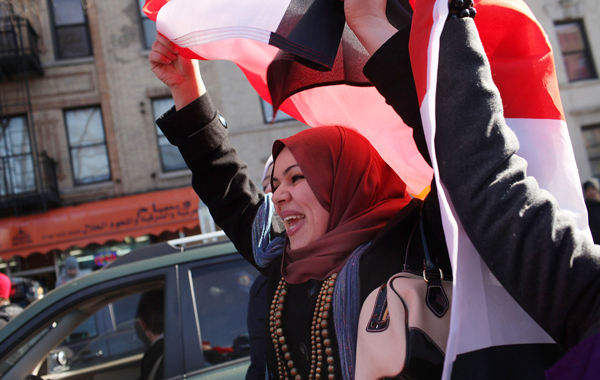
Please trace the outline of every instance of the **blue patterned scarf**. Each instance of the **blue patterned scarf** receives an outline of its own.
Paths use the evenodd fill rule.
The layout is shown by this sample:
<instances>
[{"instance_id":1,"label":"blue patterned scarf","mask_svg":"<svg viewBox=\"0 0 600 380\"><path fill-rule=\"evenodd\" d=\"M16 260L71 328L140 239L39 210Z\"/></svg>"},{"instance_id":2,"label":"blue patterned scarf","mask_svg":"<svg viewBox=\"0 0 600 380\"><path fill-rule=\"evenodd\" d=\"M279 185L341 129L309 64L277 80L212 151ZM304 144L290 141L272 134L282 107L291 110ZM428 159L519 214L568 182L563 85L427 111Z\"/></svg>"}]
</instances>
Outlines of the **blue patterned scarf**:
<instances>
[{"instance_id":1,"label":"blue patterned scarf","mask_svg":"<svg viewBox=\"0 0 600 380\"><path fill-rule=\"evenodd\" d=\"M362 253L369 247L370 243L365 243L354 250L350 257L339 274L335 285L333 302L334 312L334 325L338 343L343 380L354 380L357 332L360 309L360 289L359 264ZM263 203L259 208L252 227L252 240L254 256L257 265L264 268L268 266L270 262L282 255L285 244L285 238L278 237L270 241L270 232L274 207L271 194L267 194Z\"/></svg>"}]
</instances>

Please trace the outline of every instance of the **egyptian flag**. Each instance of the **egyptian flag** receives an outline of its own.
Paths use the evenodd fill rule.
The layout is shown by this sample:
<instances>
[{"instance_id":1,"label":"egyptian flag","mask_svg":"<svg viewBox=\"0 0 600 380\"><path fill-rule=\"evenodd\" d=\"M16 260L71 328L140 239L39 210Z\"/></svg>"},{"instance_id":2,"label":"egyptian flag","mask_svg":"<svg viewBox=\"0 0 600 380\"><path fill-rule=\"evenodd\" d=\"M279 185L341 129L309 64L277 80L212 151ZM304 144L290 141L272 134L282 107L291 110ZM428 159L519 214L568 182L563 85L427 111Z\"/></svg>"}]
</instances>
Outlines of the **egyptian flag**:
<instances>
[{"instance_id":1,"label":"egyptian flag","mask_svg":"<svg viewBox=\"0 0 600 380\"><path fill-rule=\"evenodd\" d=\"M433 165L433 171L418 152L412 138L412 132L363 76L362 68L369 56L344 23L342 2L329 0L171 0L148 0L144 9L149 17L157 22L157 31L188 51L183 52L190 58L231 60L239 66L260 96L285 112L310 126L339 125L357 130L370 140L384 158L405 181L411 194L426 192L433 173L439 174L434 143L436 127L435 103L440 37L448 12L448 0L411 0L410 7L401 0L388 6L388 18L398 29L410 22L412 9L410 52L425 133ZM559 94L551 48L543 30L523 0L476 0L477 16L475 21L491 65L493 77L502 97L506 121L517 135L521 146L518 154L529 162L528 173L536 178L541 187L554 195L563 210L570 211L579 228L587 232L587 215L580 188L580 182ZM511 345L552 343L552 339L525 313L498 283L481 260L462 228L443 186L436 177L445 233L453 268L454 284L450 334L446 354L444 378L449 380L454 366L480 359L480 352L502 357L502 348Z\"/></svg>"},{"instance_id":2,"label":"egyptian flag","mask_svg":"<svg viewBox=\"0 0 600 380\"><path fill-rule=\"evenodd\" d=\"M417 0L414 4L415 8L409 47L425 133L434 169L446 238L453 268L454 282L450 334L446 352L444 378L466 378L473 375L473 365L512 366L535 359L530 354L544 356L545 343L553 343L552 339L536 324L499 284L479 256L463 230L440 180L435 149L436 117L435 108L440 38L448 13L447 0ZM518 155L528 160L528 174L536 178L540 187L554 194L563 210L570 212L579 229L588 233L587 215L580 188L580 181L560 98L551 47L543 30L525 3L519 0L482 0L474 2L478 12L475 22L490 63L493 79L501 94L506 122L516 134L520 143ZM494 378L490 373L481 378Z\"/></svg>"}]
</instances>

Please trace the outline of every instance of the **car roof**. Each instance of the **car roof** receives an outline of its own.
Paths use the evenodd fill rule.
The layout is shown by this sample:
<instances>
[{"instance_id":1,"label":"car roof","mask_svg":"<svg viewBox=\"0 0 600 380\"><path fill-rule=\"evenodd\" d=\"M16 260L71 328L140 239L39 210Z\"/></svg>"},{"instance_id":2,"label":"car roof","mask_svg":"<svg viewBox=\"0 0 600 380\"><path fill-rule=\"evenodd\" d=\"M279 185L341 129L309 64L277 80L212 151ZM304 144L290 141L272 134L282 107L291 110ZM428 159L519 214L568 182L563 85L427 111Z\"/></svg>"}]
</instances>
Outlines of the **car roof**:
<instances>
[{"instance_id":1,"label":"car roof","mask_svg":"<svg viewBox=\"0 0 600 380\"><path fill-rule=\"evenodd\" d=\"M185 251L193 248L206 247L214 243L223 238L227 239L224 231L217 231L209 233L201 234L172 240L162 243L154 244L138 248L133 250L127 254L108 264L105 268L114 268L114 267L139 261Z\"/></svg>"},{"instance_id":2,"label":"car roof","mask_svg":"<svg viewBox=\"0 0 600 380\"><path fill-rule=\"evenodd\" d=\"M178 265L199 260L222 256L238 252L229 240L225 240L190 248L169 250L161 244L153 245L132 251L123 257L134 254L131 261L123 260L120 264L107 267L77 278L47 293L42 299L37 300L31 304L18 316L0 330L0 343L16 331L29 320L48 307L72 294L101 283L156 269ZM159 254L151 253L153 246Z\"/></svg>"}]
</instances>

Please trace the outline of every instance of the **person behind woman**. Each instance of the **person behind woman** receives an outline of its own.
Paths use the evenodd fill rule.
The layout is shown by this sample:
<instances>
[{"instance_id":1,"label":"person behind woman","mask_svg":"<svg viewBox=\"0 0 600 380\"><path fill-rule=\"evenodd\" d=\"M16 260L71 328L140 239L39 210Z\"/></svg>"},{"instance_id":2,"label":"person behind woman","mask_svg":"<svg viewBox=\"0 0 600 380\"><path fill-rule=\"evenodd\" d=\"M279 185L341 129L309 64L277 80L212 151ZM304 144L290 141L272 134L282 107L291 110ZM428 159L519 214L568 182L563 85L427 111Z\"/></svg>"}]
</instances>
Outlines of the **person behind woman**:
<instances>
[{"instance_id":1,"label":"person behind woman","mask_svg":"<svg viewBox=\"0 0 600 380\"><path fill-rule=\"evenodd\" d=\"M0 273L0 328L4 327L8 323L23 311L23 308L16 304L11 304L10 296L11 292L12 284L11 280L8 276L3 273Z\"/></svg>"}]
</instances>

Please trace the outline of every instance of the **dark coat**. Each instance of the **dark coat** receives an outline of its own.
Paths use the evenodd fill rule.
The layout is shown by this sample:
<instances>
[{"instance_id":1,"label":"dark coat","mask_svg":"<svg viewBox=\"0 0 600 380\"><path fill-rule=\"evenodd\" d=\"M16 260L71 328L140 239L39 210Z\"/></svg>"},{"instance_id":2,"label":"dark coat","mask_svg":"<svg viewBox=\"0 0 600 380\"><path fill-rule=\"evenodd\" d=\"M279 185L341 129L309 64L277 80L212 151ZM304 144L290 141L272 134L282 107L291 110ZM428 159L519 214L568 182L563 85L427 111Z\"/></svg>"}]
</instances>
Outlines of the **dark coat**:
<instances>
[{"instance_id":1,"label":"dark coat","mask_svg":"<svg viewBox=\"0 0 600 380\"><path fill-rule=\"evenodd\" d=\"M164 339L160 338L155 341L147 350L144 354L141 364L141 375L139 380L148 380L153 368L158 360L162 360L160 364L153 380L159 380L163 379L163 372L164 362L163 358L164 352Z\"/></svg>"},{"instance_id":2,"label":"dark coat","mask_svg":"<svg viewBox=\"0 0 600 380\"><path fill-rule=\"evenodd\" d=\"M595 244L600 244L600 201L588 200L585 202L588 214L588 222L593 238Z\"/></svg>"},{"instance_id":3,"label":"dark coat","mask_svg":"<svg viewBox=\"0 0 600 380\"><path fill-rule=\"evenodd\" d=\"M4 327L4 326L18 315L23 311L23 308L18 305L14 304L9 304L0 307L0 328Z\"/></svg>"},{"instance_id":4,"label":"dark coat","mask_svg":"<svg viewBox=\"0 0 600 380\"><path fill-rule=\"evenodd\" d=\"M250 180L247 167L239 158L227 138L227 129L211 103L210 97L206 94L177 112L172 110L161 117L157 122L170 142L178 146L193 174L192 185L202 200L208 206L215 221L227 234L241 254L249 261L254 264L250 231L256 213L264 198L263 194ZM375 289L385 283L390 276L403 270L407 270L420 275L423 270L422 250L419 235L414 236L410 254L406 255L409 236L415 225L423 208L424 227L430 250L435 253L441 268L447 276L451 278L451 270L442 228L436 190L423 202L415 198L392 219L373 241L369 249L364 252L360 264L360 290L361 302ZM301 373L309 373L310 359L307 354L310 348L310 328L314 307L322 281L311 280L305 283L289 285L286 304L293 305L293 310L302 311L285 313L283 322L285 326L295 326L286 333L296 365ZM268 268L257 267L267 278L267 299L272 300L281 276L281 260L275 260ZM266 348L267 361L270 369L277 368L273 345L268 344ZM337 377L342 379L337 365ZM336 340L332 339L337 354Z\"/></svg>"},{"instance_id":5,"label":"dark coat","mask_svg":"<svg viewBox=\"0 0 600 380\"><path fill-rule=\"evenodd\" d=\"M255 280L250 290L248 309L248 316L247 320L251 354L251 362L246 375L246 380L265 380L266 359L265 355L266 339L265 332L267 328L268 314L269 307L266 288L267 278L261 273Z\"/></svg>"}]
</instances>

